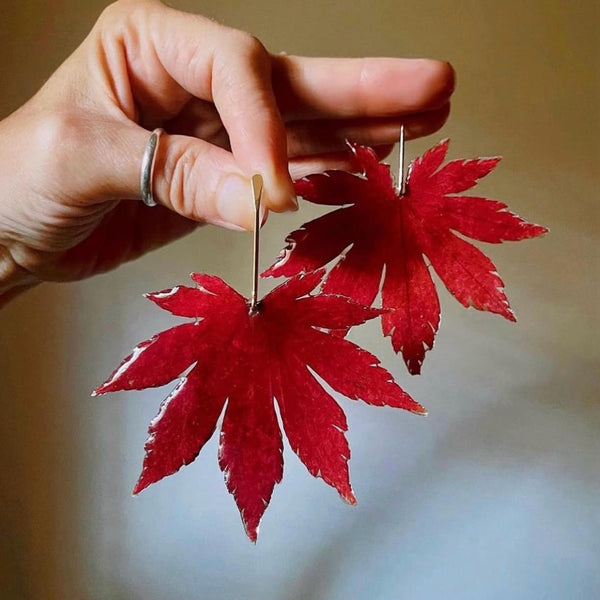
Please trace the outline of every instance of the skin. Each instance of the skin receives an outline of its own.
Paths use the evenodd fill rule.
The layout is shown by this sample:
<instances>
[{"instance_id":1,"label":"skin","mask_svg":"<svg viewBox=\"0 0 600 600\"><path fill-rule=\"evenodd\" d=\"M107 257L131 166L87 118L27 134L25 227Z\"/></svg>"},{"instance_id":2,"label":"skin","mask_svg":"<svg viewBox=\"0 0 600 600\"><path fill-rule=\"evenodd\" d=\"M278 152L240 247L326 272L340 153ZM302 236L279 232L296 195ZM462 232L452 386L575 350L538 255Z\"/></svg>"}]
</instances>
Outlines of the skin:
<instances>
[{"instance_id":1,"label":"skin","mask_svg":"<svg viewBox=\"0 0 600 600\"><path fill-rule=\"evenodd\" d=\"M449 63L425 59L377 58L350 59L310 58L269 53L255 37L200 16L175 11L154 0L121 0L106 8L85 40L30 101L0 123L0 305L37 282L77 280L103 272L187 234L204 222L239 230L252 229L252 204L249 200L249 179L255 172L264 176L264 213L298 209L291 180L330 168L350 169L345 152L345 139L375 147L382 157L389 153L404 123L409 139L433 133L446 122L455 76ZM142 156L151 130L158 126L165 128L157 153L153 189L160 206L149 208L140 203L139 177Z\"/></svg>"}]
</instances>

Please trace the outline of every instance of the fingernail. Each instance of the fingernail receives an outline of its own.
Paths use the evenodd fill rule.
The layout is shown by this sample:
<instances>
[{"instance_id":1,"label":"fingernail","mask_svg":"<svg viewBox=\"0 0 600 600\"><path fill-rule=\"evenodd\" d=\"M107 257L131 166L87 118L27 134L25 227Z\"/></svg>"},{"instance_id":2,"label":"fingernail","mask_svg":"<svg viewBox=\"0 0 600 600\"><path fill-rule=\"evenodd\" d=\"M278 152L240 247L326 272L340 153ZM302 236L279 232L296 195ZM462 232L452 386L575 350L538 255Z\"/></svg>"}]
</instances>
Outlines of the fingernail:
<instances>
[{"instance_id":1,"label":"fingernail","mask_svg":"<svg viewBox=\"0 0 600 600\"><path fill-rule=\"evenodd\" d=\"M284 178L282 183L287 193L287 209L293 211L298 211L298 201L293 183L289 175Z\"/></svg>"},{"instance_id":2,"label":"fingernail","mask_svg":"<svg viewBox=\"0 0 600 600\"><path fill-rule=\"evenodd\" d=\"M277 212L290 211L298 211L298 202L293 185L289 177L278 177L277 179L273 178L274 185L266 190L269 200L269 208Z\"/></svg>"},{"instance_id":3,"label":"fingernail","mask_svg":"<svg viewBox=\"0 0 600 600\"><path fill-rule=\"evenodd\" d=\"M248 230L253 229L253 209L250 184L247 179L237 175L232 174L227 176L219 191L216 203L216 210L220 219L229 224Z\"/></svg>"}]
</instances>

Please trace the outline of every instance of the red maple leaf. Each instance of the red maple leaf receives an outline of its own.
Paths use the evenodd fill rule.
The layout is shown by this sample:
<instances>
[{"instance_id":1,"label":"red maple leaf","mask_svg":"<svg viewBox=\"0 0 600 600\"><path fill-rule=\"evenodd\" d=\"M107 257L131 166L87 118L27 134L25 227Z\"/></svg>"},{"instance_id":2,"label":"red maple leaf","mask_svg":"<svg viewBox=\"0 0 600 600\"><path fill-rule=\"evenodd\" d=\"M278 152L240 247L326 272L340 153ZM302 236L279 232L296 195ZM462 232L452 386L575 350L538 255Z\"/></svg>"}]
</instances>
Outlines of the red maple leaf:
<instances>
[{"instance_id":1,"label":"red maple leaf","mask_svg":"<svg viewBox=\"0 0 600 600\"><path fill-rule=\"evenodd\" d=\"M548 232L545 227L528 223L513 213L501 202L479 197L457 195L473 186L497 165L499 158L484 158L469 160L453 160L441 167L448 148L446 139L412 163L404 196L395 188L389 165L381 164L372 148L349 144L361 176L341 171L311 175L295 183L297 193L313 203L343 207L307 223L286 238L287 246L274 265L264 272L262 276L291 276L316 269L340 257L323 282L323 292L344 295L366 306L372 305L379 291L384 267L385 273L381 290L383 307L390 309L381 316L384 335L390 336L395 353L401 352L411 374L419 374L427 350L432 348L440 319L440 307L438 297L425 256L450 292L462 305L496 313L512 321L516 320L503 290L504 285L490 259L456 233L485 242L497 243L535 237Z\"/></svg>"},{"instance_id":2,"label":"red maple leaf","mask_svg":"<svg viewBox=\"0 0 600 600\"><path fill-rule=\"evenodd\" d=\"M267 295L254 313L249 310L249 302L218 277L193 273L197 288L181 286L146 296L160 307L176 315L198 319L169 329L140 344L94 394L159 386L181 379L150 425L142 473L134 489L134 494L193 461L213 433L225 405L219 448L219 461L228 489L235 499L248 535L255 542L260 520L283 473L282 439L274 407L275 397L289 444L312 475L321 477L349 503L355 503L347 467L350 452L344 432L348 429L343 411L315 378L314 373L342 395L371 404L393 406L424 415L424 409L403 391L373 355L327 330L346 329L382 314L381 310L367 308L339 295L309 295L323 279L324 269L290 279Z\"/></svg>"}]
</instances>

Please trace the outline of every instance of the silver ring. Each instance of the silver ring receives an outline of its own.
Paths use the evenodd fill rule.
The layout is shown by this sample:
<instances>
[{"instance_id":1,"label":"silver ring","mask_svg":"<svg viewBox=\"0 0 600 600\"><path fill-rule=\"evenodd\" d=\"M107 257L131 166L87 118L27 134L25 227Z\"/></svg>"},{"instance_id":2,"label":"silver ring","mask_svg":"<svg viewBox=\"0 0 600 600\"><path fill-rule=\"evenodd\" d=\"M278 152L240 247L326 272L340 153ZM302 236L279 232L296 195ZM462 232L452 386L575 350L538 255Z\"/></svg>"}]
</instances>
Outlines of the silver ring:
<instances>
[{"instance_id":1,"label":"silver ring","mask_svg":"<svg viewBox=\"0 0 600 600\"><path fill-rule=\"evenodd\" d=\"M161 127L152 132L145 148L142 163L140 181L142 200L146 206L152 207L157 205L153 193L153 180L155 160L160 137L165 132Z\"/></svg>"}]
</instances>

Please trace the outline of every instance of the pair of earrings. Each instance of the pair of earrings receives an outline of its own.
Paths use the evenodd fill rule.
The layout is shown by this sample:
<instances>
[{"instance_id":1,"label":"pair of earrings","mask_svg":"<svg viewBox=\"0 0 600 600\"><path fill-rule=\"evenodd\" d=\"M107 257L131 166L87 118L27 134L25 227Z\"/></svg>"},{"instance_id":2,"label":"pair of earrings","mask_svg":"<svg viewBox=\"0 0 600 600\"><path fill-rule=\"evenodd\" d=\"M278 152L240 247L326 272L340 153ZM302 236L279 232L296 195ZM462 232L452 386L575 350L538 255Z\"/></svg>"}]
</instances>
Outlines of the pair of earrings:
<instances>
[{"instance_id":1,"label":"pair of earrings","mask_svg":"<svg viewBox=\"0 0 600 600\"><path fill-rule=\"evenodd\" d=\"M234 495L248 537L255 542L262 516L283 473L282 438L275 411L276 401L290 446L311 473L335 488L345 501L355 504L348 471L349 449L346 437L347 423L342 409L316 378L315 374L342 396L375 405L386 405L425 415L425 409L400 388L375 356L344 338L350 328L380 316L383 331L412 374L420 373L426 351L432 348L440 320L440 304L430 272L431 267L461 304L496 313L515 321L494 264L464 237L492 243L536 237L548 230L519 218L500 201L461 195L496 166L499 158L450 161L443 165L449 141L442 141L413 162L406 180L404 176L404 131L401 127L399 181L396 188L388 166L380 162L372 148L349 144L354 170L362 175L337 170L313 175L296 182L296 192L310 202L338 207L289 234L283 254L262 276L284 276L289 279L258 301L261 179L257 174L250 180L255 212L252 295L248 300L215 275L192 274L196 287L179 286L146 296L161 308L195 320L162 332L139 344L95 394L160 386L179 380L150 426L142 472L134 493L191 463L214 432L223 413L218 457L228 490ZM383 308L371 308L380 290ZM329 271L323 267L335 260Z\"/></svg>"}]
</instances>

